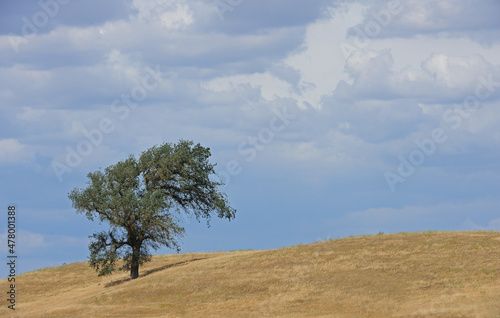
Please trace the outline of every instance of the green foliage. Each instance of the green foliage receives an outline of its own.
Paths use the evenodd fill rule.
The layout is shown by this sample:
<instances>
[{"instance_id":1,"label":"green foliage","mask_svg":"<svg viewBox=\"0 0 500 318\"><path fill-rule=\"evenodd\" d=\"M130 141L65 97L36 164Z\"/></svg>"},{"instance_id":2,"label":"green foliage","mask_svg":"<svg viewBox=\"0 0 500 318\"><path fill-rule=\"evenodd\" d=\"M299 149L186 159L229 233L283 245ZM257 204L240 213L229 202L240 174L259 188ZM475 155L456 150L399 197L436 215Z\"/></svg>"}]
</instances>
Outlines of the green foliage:
<instances>
[{"instance_id":1,"label":"green foliage","mask_svg":"<svg viewBox=\"0 0 500 318\"><path fill-rule=\"evenodd\" d=\"M189 141L180 140L177 144L166 143L149 149L142 153L138 159L132 156L125 160L99 171L89 173L87 187L83 189L74 188L69 195L78 214L84 212L88 219L108 223L110 227L110 231L93 234L89 247L90 253L90 265L99 271L99 275L106 275L114 271L117 260L121 258L126 262L122 269L138 270L138 266L150 260L150 248L157 250L161 245L180 250L176 238L184 234L184 228L179 225L178 216L182 213L195 216L198 221L202 218L206 219L208 225L211 218L214 213L220 218L234 219L236 210L229 206L227 196L219 191L219 187L224 186L222 182L212 180L215 164L209 163L210 149Z\"/></svg>"}]
</instances>

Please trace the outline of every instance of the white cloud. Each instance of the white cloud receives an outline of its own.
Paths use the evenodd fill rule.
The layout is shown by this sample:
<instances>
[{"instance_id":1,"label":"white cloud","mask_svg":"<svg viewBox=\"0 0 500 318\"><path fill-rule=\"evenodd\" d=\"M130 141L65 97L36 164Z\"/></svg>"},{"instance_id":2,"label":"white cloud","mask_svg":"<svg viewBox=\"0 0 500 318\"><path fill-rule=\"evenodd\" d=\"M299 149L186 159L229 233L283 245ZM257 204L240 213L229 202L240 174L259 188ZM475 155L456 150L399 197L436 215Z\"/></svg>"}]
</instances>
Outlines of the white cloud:
<instances>
[{"instance_id":1,"label":"white cloud","mask_svg":"<svg viewBox=\"0 0 500 318\"><path fill-rule=\"evenodd\" d=\"M498 13L500 9L500 4L495 0L484 0L479 6L476 0L400 0L392 2L400 5L401 13L392 16L389 25L376 37L413 37L417 35L445 35L457 37L467 36L477 41L490 44L494 42L498 42L498 36L491 36L498 33ZM365 18L358 26L363 26L373 19L373 14L378 13L382 10L387 9L388 1L362 1L369 5L369 9L365 11ZM355 34L353 27L349 33Z\"/></svg>"},{"instance_id":2,"label":"white cloud","mask_svg":"<svg viewBox=\"0 0 500 318\"><path fill-rule=\"evenodd\" d=\"M459 225L458 229L462 231L471 231L486 230L487 228L481 226L473 222L470 217L467 217L465 221L460 225Z\"/></svg>"},{"instance_id":3,"label":"white cloud","mask_svg":"<svg viewBox=\"0 0 500 318\"><path fill-rule=\"evenodd\" d=\"M468 89L471 93L478 83L478 78L482 76L485 78L494 72L498 73L493 65L485 60L481 55L475 55L462 57L456 56L450 56L443 54L433 54L431 57L422 63L422 69L430 74L432 78L435 78L436 84L440 84L440 87L459 90L463 90Z\"/></svg>"},{"instance_id":4,"label":"white cloud","mask_svg":"<svg viewBox=\"0 0 500 318\"><path fill-rule=\"evenodd\" d=\"M376 233L381 230L390 232L440 230L448 230L452 229L463 230L492 230L497 229L498 223L498 219L494 218L497 213L500 202L492 200L483 200L479 201L470 201L461 204L453 203L444 203L426 206L406 206L399 208L388 207L378 208L373 208L361 211L347 213L343 217L331 219L328 223L334 227L346 227L367 233ZM476 223L485 224L480 225Z\"/></svg>"},{"instance_id":5,"label":"white cloud","mask_svg":"<svg viewBox=\"0 0 500 318\"><path fill-rule=\"evenodd\" d=\"M134 0L133 5L138 11L137 18L147 23L157 23L166 28L175 30L187 27L193 23L193 15L186 1L163 0L152 2L146 2L138 0Z\"/></svg>"},{"instance_id":6,"label":"white cloud","mask_svg":"<svg viewBox=\"0 0 500 318\"><path fill-rule=\"evenodd\" d=\"M24 121L31 123L39 123L41 122L43 118L47 116L47 111L43 109L34 109L30 107L25 106L23 107L22 108L22 113L18 113L17 118Z\"/></svg>"},{"instance_id":7,"label":"white cloud","mask_svg":"<svg viewBox=\"0 0 500 318\"><path fill-rule=\"evenodd\" d=\"M420 102L429 102L459 100L474 93L476 88L481 82L481 78L487 80L490 76L495 79L500 78L500 67L485 60L483 56L477 54L468 56L461 56L441 54L433 54L421 63L420 69L408 66L400 70L394 70L392 53L388 50L377 51L368 49L353 52L346 62L346 70L353 80L352 85L344 81L340 82L334 95L341 99L414 99ZM498 91L495 95L500 95Z\"/></svg>"},{"instance_id":8,"label":"white cloud","mask_svg":"<svg viewBox=\"0 0 500 318\"><path fill-rule=\"evenodd\" d=\"M500 231L500 218L496 218L496 219L491 220L488 225L488 228L492 230Z\"/></svg>"},{"instance_id":9,"label":"white cloud","mask_svg":"<svg viewBox=\"0 0 500 318\"><path fill-rule=\"evenodd\" d=\"M110 117L110 102L126 93L141 80L145 66L158 62L164 71L175 71L175 78L154 92L124 121L117 120L115 130L86 161L85 167L114 159L118 154L134 152L146 143L125 140L173 140L184 135L203 139L227 149L237 149L237 144L266 124L272 105L286 98L295 101L302 109L298 125L282 133L274 144L299 162L322 160L338 167L361 165L373 167L378 165L376 154L399 147L403 141L425 131L441 113L428 103L457 96L475 85L473 77L495 69L494 65L478 54L456 55L448 53L420 53L421 60L403 58L399 47L395 56L389 48L379 49L387 43L375 38L370 45L378 49L355 52L346 62L339 45L346 40L346 31L360 20L366 7L351 2L335 9L329 8L319 19L295 28L274 27L261 32L245 32L229 29L234 22L232 18L255 9L249 5L236 8L226 20L227 27L201 28L215 22L209 19L218 17L216 12L203 13L210 5L198 1L180 2L166 0L154 5L136 2L137 13L128 20L113 20L99 26L81 27L62 26L33 40L25 55L45 53L40 59L30 59L46 66L42 68L29 64L15 65L3 73L10 104L21 106L17 116L21 125L29 125L30 141L41 142L39 152L58 160L64 160L66 146L75 146L82 139L81 126L92 130L103 116ZM478 115L462 127L485 136L498 124L491 105L489 116ZM56 64L46 65L44 56L60 43L64 55L73 56L62 69ZM37 87L13 85L8 78L15 78L18 84L36 77ZM95 60L87 58L89 47ZM164 25L166 14L172 24ZM399 141L388 146L383 143ZM26 94L12 94L24 90ZM43 143L50 140L50 147ZM306 112L313 108L318 112Z\"/></svg>"},{"instance_id":10,"label":"white cloud","mask_svg":"<svg viewBox=\"0 0 500 318\"><path fill-rule=\"evenodd\" d=\"M340 48L339 44L345 40L345 35L347 28L358 16L360 9L357 5L348 6L344 5L338 8L329 8L329 16L308 25L306 35L301 50L289 56L283 60L285 64L296 69L299 73L301 77L298 86L301 90L300 91L302 101L307 103L318 110L323 106L321 100L323 96L331 93L335 88L339 81L348 79L344 71L344 65L345 61Z\"/></svg>"},{"instance_id":11,"label":"white cloud","mask_svg":"<svg viewBox=\"0 0 500 318\"><path fill-rule=\"evenodd\" d=\"M30 147L21 143L17 139L13 138L7 139L0 139L0 164L24 164L32 162L34 159L34 152L30 148Z\"/></svg>"},{"instance_id":12,"label":"white cloud","mask_svg":"<svg viewBox=\"0 0 500 318\"><path fill-rule=\"evenodd\" d=\"M249 85L253 88L258 88L261 92L263 98L269 101L272 101L278 98L294 97L298 97L296 93L295 93L291 84L274 76L268 72L263 73L257 73L246 75L239 75L215 78L209 81L201 83L201 87L216 92L228 92L236 90L240 86Z\"/></svg>"},{"instance_id":13,"label":"white cloud","mask_svg":"<svg viewBox=\"0 0 500 318\"><path fill-rule=\"evenodd\" d=\"M34 233L27 231L21 230L16 232L15 245L15 250L16 254L19 253L29 252L31 250L37 249L41 248L46 247L45 235ZM8 233L6 229L1 236L0 243L0 250L2 253L6 253L8 249L7 243L8 237Z\"/></svg>"}]
</instances>

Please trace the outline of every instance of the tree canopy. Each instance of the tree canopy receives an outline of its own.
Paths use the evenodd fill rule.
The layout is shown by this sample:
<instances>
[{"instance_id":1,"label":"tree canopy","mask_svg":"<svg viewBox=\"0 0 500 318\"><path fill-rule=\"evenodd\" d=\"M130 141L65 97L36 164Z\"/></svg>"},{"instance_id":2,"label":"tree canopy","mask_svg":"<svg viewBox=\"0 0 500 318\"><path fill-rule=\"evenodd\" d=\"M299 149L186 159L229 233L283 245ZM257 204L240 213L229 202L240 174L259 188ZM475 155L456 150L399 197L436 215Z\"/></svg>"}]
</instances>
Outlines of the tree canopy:
<instances>
[{"instance_id":1,"label":"tree canopy","mask_svg":"<svg viewBox=\"0 0 500 318\"><path fill-rule=\"evenodd\" d=\"M236 210L230 207L227 196L219 190L225 183L216 180L215 164L209 163L210 149L190 141L180 140L177 144L167 143L147 149L137 159L133 156L108 167L102 171L90 172L87 176L89 180L86 188L75 188L68 194L77 213L85 213L88 219L108 223L109 230L93 234L89 245L90 255L90 265L102 275L109 274L115 270L116 262L122 258L125 264L119 269L130 270L131 279L139 277L139 266L151 258L151 248L155 250L162 246L180 250L177 238L184 235L185 231L178 220L181 213L195 216L197 220L206 219L208 224L213 215L230 220L235 217Z\"/></svg>"}]
</instances>

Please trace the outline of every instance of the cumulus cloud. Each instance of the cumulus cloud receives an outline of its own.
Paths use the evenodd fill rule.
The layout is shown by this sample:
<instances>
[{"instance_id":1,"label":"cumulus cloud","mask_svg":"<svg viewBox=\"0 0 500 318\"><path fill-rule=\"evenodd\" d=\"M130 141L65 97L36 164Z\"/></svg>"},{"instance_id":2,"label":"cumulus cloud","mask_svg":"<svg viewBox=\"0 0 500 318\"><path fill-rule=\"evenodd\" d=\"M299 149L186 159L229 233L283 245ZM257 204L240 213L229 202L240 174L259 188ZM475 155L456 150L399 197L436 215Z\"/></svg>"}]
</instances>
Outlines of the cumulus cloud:
<instances>
[{"instance_id":1,"label":"cumulus cloud","mask_svg":"<svg viewBox=\"0 0 500 318\"><path fill-rule=\"evenodd\" d=\"M225 14L224 20L220 21L213 3L200 1L178 1L164 0L153 5L135 1L127 18L110 18L106 23L83 25L61 24L50 32L33 38L18 59L3 59L4 67L0 80L5 83L0 94L5 97L3 105L22 105L16 113L20 124L30 124L29 133L40 139L63 140L65 145L43 150L46 155L55 150L54 158L62 159L65 154L61 149L75 145L83 136L73 123L77 120L88 129L96 128L101 118L111 116L117 124L113 134L106 136L102 156L108 158L114 155L112 149L134 144L123 140L142 139L135 147L144 147L148 140L173 140L187 134L193 138L204 138L227 149L236 149L239 142L265 125L270 109L281 103L300 106L298 123L282 134L284 142L277 147L299 161L316 158L341 165L350 162L369 162L368 158L384 150L384 144L413 138L420 130L435 125L437 116L427 104L463 99L464 92L474 90L478 76L496 75L498 68L478 54L463 56L434 53L421 62L420 67L408 66L398 69L390 49L355 51L345 62L338 47L351 20L342 10L326 9L328 2L302 5L302 9L287 13L287 19L278 19L271 17L279 5L246 1ZM110 103L131 90L144 77L146 65L154 67L156 63L171 77L136 108L126 120L119 120L110 110ZM496 117L488 116L488 132L497 124ZM292 9L291 5L282 3L279 7L282 13ZM7 57L12 48L4 47L0 53ZM372 143L383 147L376 150L371 148ZM296 19L289 18L300 12L301 16ZM358 149L366 149L364 155ZM53 47L61 48L55 53Z\"/></svg>"},{"instance_id":2,"label":"cumulus cloud","mask_svg":"<svg viewBox=\"0 0 500 318\"><path fill-rule=\"evenodd\" d=\"M76 107L87 108L97 104L107 104L120 95L122 91L130 89L140 80L146 66L154 67L158 65L166 72L178 73L183 78L190 81L189 85L179 85L175 92L175 96L192 95L190 90L198 84L199 79L242 73L264 72L301 43L303 33L294 29L273 29L256 34L231 34L227 32L211 32L209 28L189 31L183 30L192 24L187 3L174 5L172 1L165 1L161 5L149 6L138 3L138 16L127 22L121 20L109 22L102 26L78 27L62 26L48 33L30 39L29 44L23 47L22 54L17 56L9 45L1 46L0 53L2 57L0 64L4 67L0 80L4 83L1 94L7 97L5 104L20 104L31 107L59 108ZM23 90L23 94L16 94Z\"/></svg>"},{"instance_id":3,"label":"cumulus cloud","mask_svg":"<svg viewBox=\"0 0 500 318\"><path fill-rule=\"evenodd\" d=\"M389 96L387 89L389 85L389 79L393 62L391 54L388 50L380 52L369 50L364 51L355 51L348 59L345 66L346 71L355 82L350 86L345 80L339 83L335 92L339 99L349 99L355 96L360 99L387 99Z\"/></svg>"},{"instance_id":4,"label":"cumulus cloud","mask_svg":"<svg viewBox=\"0 0 500 318\"><path fill-rule=\"evenodd\" d=\"M460 56L435 53L421 63L420 69L408 66L400 70L394 70L393 66L394 62L391 52L387 50L378 51L370 50L359 50L352 53L347 60L345 69L352 79L352 85L345 81L339 83L334 94L338 99L378 99L382 100L403 98L417 100L421 102L441 102L458 101L475 92L476 88L482 81L491 78L500 79L500 68L488 61L481 55ZM499 96L498 91L494 95Z\"/></svg>"}]
</instances>

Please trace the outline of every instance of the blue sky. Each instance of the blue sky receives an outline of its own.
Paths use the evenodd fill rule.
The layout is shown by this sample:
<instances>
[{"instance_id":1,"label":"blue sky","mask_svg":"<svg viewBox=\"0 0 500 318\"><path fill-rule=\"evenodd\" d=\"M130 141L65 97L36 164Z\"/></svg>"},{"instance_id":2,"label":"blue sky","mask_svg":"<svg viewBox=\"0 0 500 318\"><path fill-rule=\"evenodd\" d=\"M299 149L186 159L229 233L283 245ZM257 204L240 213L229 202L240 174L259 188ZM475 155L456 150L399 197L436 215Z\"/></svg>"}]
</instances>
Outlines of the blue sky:
<instances>
[{"instance_id":1,"label":"blue sky","mask_svg":"<svg viewBox=\"0 0 500 318\"><path fill-rule=\"evenodd\" d=\"M6 212L9 203L18 206L18 268L19 272L87 259L88 236L100 227L75 213L67 196L72 188L85 186L87 173L102 168L161 143L190 139L210 148L219 174L228 183L224 189L238 214L233 222L213 220L211 228L190 218L181 218L187 233L181 240L182 252L275 248L351 235L436 230L500 230L500 20L500 3L495 0L381 1L215 0L108 1L46 0L0 3L0 199ZM0 217L1 240L0 252L7 256L6 236L7 216ZM172 253L164 248L157 253Z\"/></svg>"}]
</instances>

